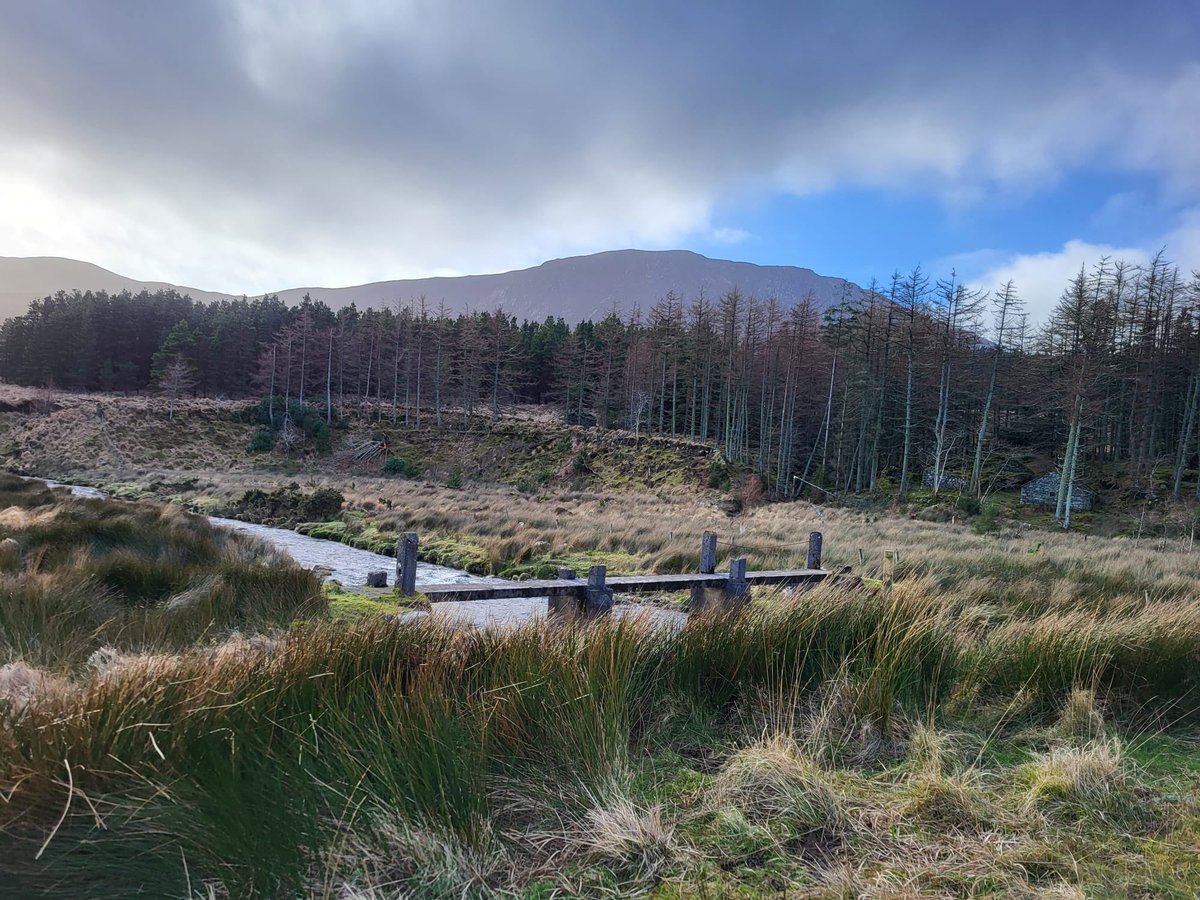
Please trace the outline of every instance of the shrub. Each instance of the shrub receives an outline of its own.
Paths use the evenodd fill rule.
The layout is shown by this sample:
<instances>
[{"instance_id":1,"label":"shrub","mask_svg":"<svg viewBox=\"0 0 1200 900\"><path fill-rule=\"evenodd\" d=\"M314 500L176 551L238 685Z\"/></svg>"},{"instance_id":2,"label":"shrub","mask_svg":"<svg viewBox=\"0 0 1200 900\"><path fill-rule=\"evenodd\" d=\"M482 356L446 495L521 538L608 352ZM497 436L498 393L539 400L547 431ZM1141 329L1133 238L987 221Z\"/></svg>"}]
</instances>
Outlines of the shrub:
<instances>
[{"instance_id":1,"label":"shrub","mask_svg":"<svg viewBox=\"0 0 1200 900\"><path fill-rule=\"evenodd\" d=\"M299 508L302 517L310 521L326 521L337 517L342 509L345 501L344 494L332 488L322 487L302 499Z\"/></svg>"},{"instance_id":2,"label":"shrub","mask_svg":"<svg viewBox=\"0 0 1200 900\"><path fill-rule=\"evenodd\" d=\"M409 478L416 477L419 473L418 467L406 458L397 456L389 456L386 460L383 468L384 474Z\"/></svg>"},{"instance_id":3,"label":"shrub","mask_svg":"<svg viewBox=\"0 0 1200 900\"><path fill-rule=\"evenodd\" d=\"M956 503L956 508L961 512L967 515L973 516L977 515L981 512L982 504L978 497L968 494L960 494Z\"/></svg>"},{"instance_id":4,"label":"shrub","mask_svg":"<svg viewBox=\"0 0 1200 900\"><path fill-rule=\"evenodd\" d=\"M464 483L464 476L461 467L455 466L451 471L447 480L447 487L454 489L458 489L462 487Z\"/></svg>"},{"instance_id":5,"label":"shrub","mask_svg":"<svg viewBox=\"0 0 1200 900\"><path fill-rule=\"evenodd\" d=\"M707 480L707 486L712 489L724 489L728 481L728 475L727 466L719 459L715 459L709 462Z\"/></svg>"},{"instance_id":6,"label":"shrub","mask_svg":"<svg viewBox=\"0 0 1200 900\"><path fill-rule=\"evenodd\" d=\"M981 512L972 523L973 530L978 534L987 534L999 530L1000 524L998 519L999 513L999 504L995 501L988 501L982 505Z\"/></svg>"},{"instance_id":7,"label":"shrub","mask_svg":"<svg viewBox=\"0 0 1200 900\"><path fill-rule=\"evenodd\" d=\"M252 417L269 434L271 428L282 428L284 421L289 419L305 436L311 442L314 449L322 453L328 453L332 448L332 435L325 411L302 404L296 400L287 401L281 396L262 399L254 409ZM261 440L256 433L252 441ZM253 449L249 452L261 452Z\"/></svg>"},{"instance_id":8,"label":"shrub","mask_svg":"<svg viewBox=\"0 0 1200 900\"><path fill-rule=\"evenodd\" d=\"M954 511L949 507L943 504L935 504L922 509L917 514L917 518L923 521L939 523L945 523L950 521L954 515Z\"/></svg>"},{"instance_id":9,"label":"shrub","mask_svg":"<svg viewBox=\"0 0 1200 900\"><path fill-rule=\"evenodd\" d=\"M251 437L247 448L247 452L252 454L270 451L273 447L274 441L273 435L269 428L260 428L255 431Z\"/></svg>"},{"instance_id":10,"label":"shrub","mask_svg":"<svg viewBox=\"0 0 1200 900\"><path fill-rule=\"evenodd\" d=\"M315 450L320 453L329 453L332 449L332 434L331 430L325 422L321 421L315 430L312 435L313 445Z\"/></svg>"}]
</instances>

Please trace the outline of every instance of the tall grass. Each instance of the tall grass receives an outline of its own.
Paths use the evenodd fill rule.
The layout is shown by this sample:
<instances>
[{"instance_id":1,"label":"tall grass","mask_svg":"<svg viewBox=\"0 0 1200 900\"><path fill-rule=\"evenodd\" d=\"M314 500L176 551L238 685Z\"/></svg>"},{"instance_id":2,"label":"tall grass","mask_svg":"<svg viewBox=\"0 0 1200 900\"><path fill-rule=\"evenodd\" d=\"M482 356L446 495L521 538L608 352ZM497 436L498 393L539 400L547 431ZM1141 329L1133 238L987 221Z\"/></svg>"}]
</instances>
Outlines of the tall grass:
<instances>
[{"instance_id":1,"label":"tall grass","mask_svg":"<svg viewBox=\"0 0 1200 900\"><path fill-rule=\"evenodd\" d=\"M44 666L77 667L99 648L176 650L238 630L256 631L285 625L298 616L319 612L323 603L317 578L258 541L213 527L205 519L172 507L101 500L74 499L31 482L0 474L0 541L8 541L6 564L0 572L0 664L16 659Z\"/></svg>"},{"instance_id":2,"label":"tall grass","mask_svg":"<svg viewBox=\"0 0 1200 900\"><path fill-rule=\"evenodd\" d=\"M27 703L0 703L0 882L15 895L78 896L178 895L198 886L232 896L296 896L354 883L367 871L399 890L452 895L521 884L550 851L531 836L551 834L565 822L652 825L653 814L627 799L628 786L642 754L675 741L670 719L682 709L714 726L727 746L748 748L738 760L756 760L757 747L786 745L814 766L871 761L857 749L825 751L821 743L864 732L895 737L956 695L1035 688L1046 691L1079 675L1095 679L1094 661L1121 660L1099 674L1114 686L1143 684L1177 651L1176 673L1184 666L1183 628L1200 635L1196 617L1175 619L1161 647L1149 636L1135 653L1115 631L1107 650L1055 666L1027 668L1025 657L1040 652L1046 662L1079 631L1077 622L1048 618L1035 627L1041 651L1013 638L1005 628L970 639L957 627L958 613L916 584L897 587L889 597L829 589L810 593L802 603L768 602L738 616L697 618L676 632L626 618L562 628L541 621L510 630L461 631L433 620L406 625L366 620L349 627L313 621L272 642L243 641L171 655L136 655L83 678L46 680ZM797 702L804 711L782 738L777 717L766 731L744 712L765 695ZM804 766L783 769L787 789L775 799L786 806L825 783ZM666 853L661 828L628 839ZM824 812L813 812L797 833L820 827Z\"/></svg>"},{"instance_id":3,"label":"tall grass","mask_svg":"<svg viewBox=\"0 0 1200 900\"><path fill-rule=\"evenodd\" d=\"M629 778L630 754L659 738L652 725L681 694L716 721L733 722L740 699L798 671L813 685L839 671L893 684L872 689L864 714L914 713L949 684L945 622L919 609L890 613L904 628L887 626L887 607L829 593L808 605L769 608L735 619L698 619L676 633L627 619L563 629L542 623L506 631L458 632L434 623L404 626L368 621L348 629L319 623L295 629L278 645L136 658L107 674L45 690L35 702L0 713L0 733L8 743L0 785L6 796L0 826L13 848L0 861L0 872L21 889L60 895L118 896L130 889L129 855L136 855L139 882L148 893L178 891L184 876L218 883L234 896L295 894L310 888L314 870L355 864L339 854L349 829L360 857L373 840L381 848L399 831L439 835L464 851L495 853L503 834L536 832L537 822L580 816Z\"/></svg>"}]
</instances>

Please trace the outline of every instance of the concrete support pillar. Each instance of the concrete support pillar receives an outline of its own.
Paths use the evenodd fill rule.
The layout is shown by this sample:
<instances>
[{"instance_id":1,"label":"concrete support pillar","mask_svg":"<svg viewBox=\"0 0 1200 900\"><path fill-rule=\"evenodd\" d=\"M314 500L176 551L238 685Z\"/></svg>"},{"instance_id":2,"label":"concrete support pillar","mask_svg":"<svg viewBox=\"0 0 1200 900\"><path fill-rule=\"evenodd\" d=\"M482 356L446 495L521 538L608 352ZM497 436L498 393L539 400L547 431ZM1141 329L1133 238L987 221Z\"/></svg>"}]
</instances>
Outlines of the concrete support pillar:
<instances>
[{"instance_id":1,"label":"concrete support pillar","mask_svg":"<svg viewBox=\"0 0 1200 900\"><path fill-rule=\"evenodd\" d=\"M703 533L701 549L699 574L714 574L716 569L717 553L717 533L709 531Z\"/></svg>"},{"instance_id":2,"label":"concrete support pillar","mask_svg":"<svg viewBox=\"0 0 1200 900\"><path fill-rule=\"evenodd\" d=\"M751 589L746 577L747 564L745 558L731 561L729 576L723 591L723 602L726 608L730 609L749 604L751 597Z\"/></svg>"},{"instance_id":3,"label":"concrete support pillar","mask_svg":"<svg viewBox=\"0 0 1200 900\"><path fill-rule=\"evenodd\" d=\"M600 614L610 612L613 606L613 590L605 586L606 567L601 565L592 566L589 572L587 585L584 591L583 609L586 614Z\"/></svg>"},{"instance_id":4,"label":"concrete support pillar","mask_svg":"<svg viewBox=\"0 0 1200 900\"><path fill-rule=\"evenodd\" d=\"M396 557L397 561L396 582L402 595L411 596L415 593L418 547L418 536L416 532L407 532L398 540Z\"/></svg>"}]
</instances>

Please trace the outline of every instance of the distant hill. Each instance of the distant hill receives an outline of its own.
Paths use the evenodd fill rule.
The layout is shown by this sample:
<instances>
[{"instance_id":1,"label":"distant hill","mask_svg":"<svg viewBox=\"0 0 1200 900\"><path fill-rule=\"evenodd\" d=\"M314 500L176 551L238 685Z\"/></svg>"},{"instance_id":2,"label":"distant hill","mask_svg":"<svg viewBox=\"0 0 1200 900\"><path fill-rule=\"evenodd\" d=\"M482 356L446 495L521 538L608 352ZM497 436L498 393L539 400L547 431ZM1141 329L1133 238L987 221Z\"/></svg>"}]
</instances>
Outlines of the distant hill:
<instances>
[{"instance_id":1,"label":"distant hill","mask_svg":"<svg viewBox=\"0 0 1200 900\"><path fill-rule=\"evenodd\" d=\"M335 308L355 302L361 307L378 306L425 296L433 310L443 299L451 311L491 309L500 306L516 317L539 320L547 316L560 316L571 322L604 316L614 305L624 314L636 305L645 310L671 290L690 300L702 290L713 300L733 288L764 298L773 296L789 306L810 293L822 307L836 301L843 291L844 279L820 275L809 269L789 266L767 266L710 258L685 250L655 251L619 250L553 260L532 268L496 274L386 281L341 288L301 287L273 291L288 303L298 303L306 292ZM134 280L85 262L55 257L0 257L0 319L24 313L30 300L63 290L152 291L173 287L197 300L212 301L232 296L189 287Z\"/></svg>"},{"instance_id":2,"label":"distant hill","mask_svg":"<svg viewBox=\"0 0 1200 900\"><path fill-rule=\"evenodd\" d=\"M144 289L150 291L174 288L199 300L208 301L224 299L227 295L157 282L141 281L116 274L93 264L72 259L56 257L0 257L0 320L26 312L29 302L55 293L60 290L103 290L114 294L124 290L136 293Z\"/></svg>"}]
</instances>

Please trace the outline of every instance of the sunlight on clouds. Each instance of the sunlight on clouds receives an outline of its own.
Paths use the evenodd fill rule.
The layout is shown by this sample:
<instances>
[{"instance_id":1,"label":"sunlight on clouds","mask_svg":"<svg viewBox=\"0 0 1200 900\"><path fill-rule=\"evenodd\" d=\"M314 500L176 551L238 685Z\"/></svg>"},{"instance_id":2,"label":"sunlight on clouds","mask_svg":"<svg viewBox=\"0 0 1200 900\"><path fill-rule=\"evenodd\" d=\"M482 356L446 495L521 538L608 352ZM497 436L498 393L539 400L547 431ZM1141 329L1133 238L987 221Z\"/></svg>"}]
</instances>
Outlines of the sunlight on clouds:
<instances>
[{"instance_id":1,"label":"sunlight on clouds","mask_svg":"<svg viewBox=\"0 0 1200 900\"><path fill-rule=\"evenodd\" d=\"M842 44L813 41L812 13L784 6L754 18L733 4L680 8L690 30L682 41L676 19L631 5L483 5L372 0L223 0L218 4L152 4L126 22L98 4L77 6L66 23L37 4L16 7L0 36L0 108L11 133L51 150L54 166L19 161L5 167L0 252L78 256L136 275L240 292L297 284L344 284L445 271L494 271L534 264L548 257L627 246L669 247L692 238L729 246L748 239L739 221L713 222L714 211L749 193L760 199L867 187L932 196L959 215L998 198L1010 204L1089 166L1142 172L1178 188L1185 203L1199 194L1200 64L1162 51L1166 21L1125 12L1081 23L1080 41L1093 51L1068 60L1042 32L990 22L986 47L955 39L934 45L933 21L952 38L979 34L980 21L962 6L913 13L880 6L869 19L839 9L821 13L824 34L854 34L862 62L848 62ZM1002 261L984 271L1020 265L1034 279L1077 245ZM153 79L133 63L156 59Z\"/></svg>"},{"instance_id":2,"label":"sunlight on clouds","mask_svg":"<svg viewBox=\"0 0 1200 900\"><path fill-rule=\"evenodd\" d=\"M1058 251L1017 255L971 280L974 286L993 292L1012 279L1020 297L1024 299L1030 322L1036 326L1044 323L1056 305L1070 279L1077 275L1081 267L1089 269L1105 257L1115 260L1123 260L1133 265L1147 262L1151 255L1141 248L1121 248L1070 240Z\"/></svg>"}]
</instances>

